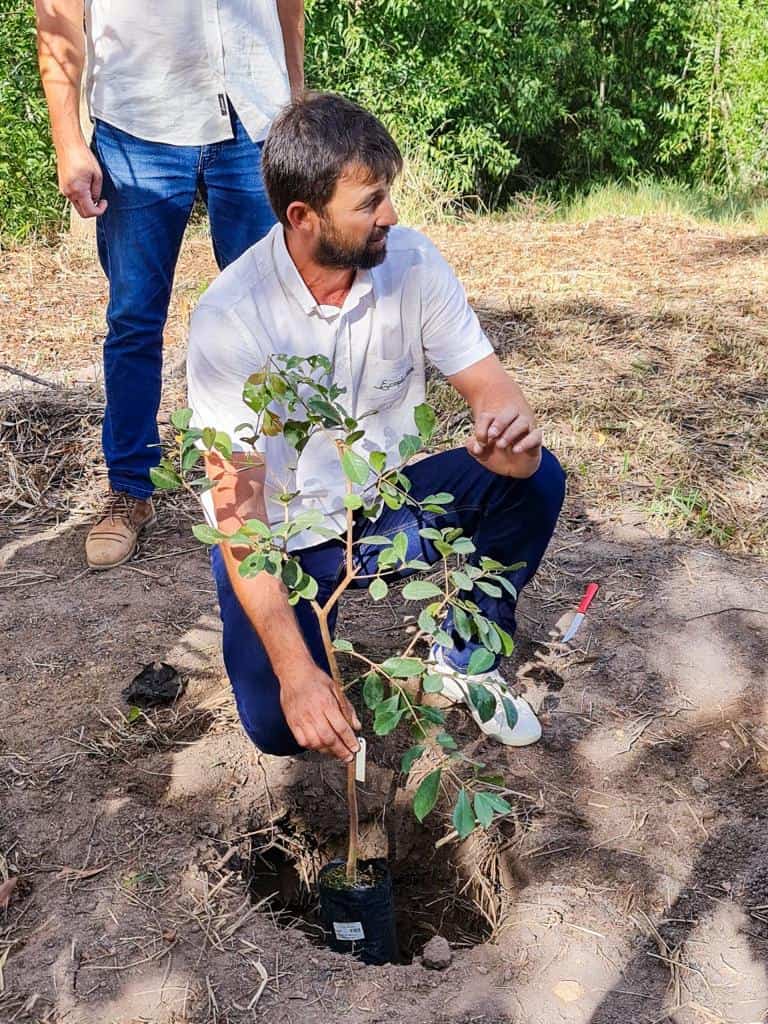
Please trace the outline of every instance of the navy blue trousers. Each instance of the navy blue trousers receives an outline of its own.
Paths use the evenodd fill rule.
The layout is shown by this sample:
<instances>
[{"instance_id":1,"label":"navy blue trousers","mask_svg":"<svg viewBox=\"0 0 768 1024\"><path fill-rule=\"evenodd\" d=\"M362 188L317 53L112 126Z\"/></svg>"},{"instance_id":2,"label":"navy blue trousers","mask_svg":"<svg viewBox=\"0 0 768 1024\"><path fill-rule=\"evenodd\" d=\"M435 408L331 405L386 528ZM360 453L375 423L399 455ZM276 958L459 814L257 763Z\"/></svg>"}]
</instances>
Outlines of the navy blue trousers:
<instances>
[{"instance_id":1,"label":"navy blue trousers","mask_svg":"<svg viewBox=\"0 0 768 1024\"><path fill-rule=\"evenodd\" d=\"M430 564L441 560L431 541L418 536L420 528L458 526L472 539L477 549L469 560L475 562L485 555L507 565L523 562L524 566L506 575L519 592L535 574L555 528L565 493L565 475L556 458L545 449L539 470L530 478L521 480L499 476L488 471L462 447L429 457L405 469L412 483L412 496L419 499L440 491L451 493L455 502L445 514L423 513L408 507L393 511L385 508L376 521L361 520L356 528L356 557L365 573L374 572L380 546L364 545L365 536L406 533L409 539L407 559L422 558ZM212 549L212 563L223 625L223 655L243 726L254 744L267 754L290 755L300 751L282 713L279 696L279 684L260 639L235 596L219 549ZM344 572L344 544L335 540L296 553L304 570L318 580L320 604L327 600ZM471 596L485 615L513 634L515 629L515 602L507 592L496 599L476 589ZM295 608L296 617L308 647L318 665L328 671L319 628L310 604L302 599ZM457 649L446 649L443 656L458 669L465 669L475 644L457 644Z\"/></svg>"}]
</instances>

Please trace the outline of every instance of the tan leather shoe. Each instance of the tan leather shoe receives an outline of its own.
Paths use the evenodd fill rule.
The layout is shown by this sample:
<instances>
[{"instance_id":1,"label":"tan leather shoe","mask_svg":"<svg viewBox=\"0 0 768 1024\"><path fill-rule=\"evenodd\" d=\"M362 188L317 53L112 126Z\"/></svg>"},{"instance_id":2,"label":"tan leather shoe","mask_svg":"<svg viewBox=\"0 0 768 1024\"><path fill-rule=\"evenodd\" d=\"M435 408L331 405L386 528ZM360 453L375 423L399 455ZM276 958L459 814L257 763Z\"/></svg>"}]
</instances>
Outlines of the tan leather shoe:
<instances>
[{"instance_id":1,"label":"tan leather shoe","mask_svg":"<svg viewBox=\"0 0 768 1024\"><path fill-rule=\"evenodd\" d=\"M153 523L156 519L152 499L141 500L121 492L110 492L103 516L90 530L86 539L85 549L88 566L96 570L105 570L124 564L135 552L140 531Z\"/></svg>"}]
</instances>

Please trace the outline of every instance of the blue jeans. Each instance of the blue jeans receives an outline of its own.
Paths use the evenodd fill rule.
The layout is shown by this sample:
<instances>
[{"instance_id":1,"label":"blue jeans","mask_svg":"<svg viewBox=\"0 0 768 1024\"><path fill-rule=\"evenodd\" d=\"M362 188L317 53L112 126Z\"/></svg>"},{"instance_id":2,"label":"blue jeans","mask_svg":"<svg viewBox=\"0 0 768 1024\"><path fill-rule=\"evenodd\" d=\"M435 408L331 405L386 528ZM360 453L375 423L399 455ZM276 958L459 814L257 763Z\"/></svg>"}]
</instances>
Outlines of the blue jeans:
<instances>
[{"instance_id":1,"label":"blue jeans","mask_svg":"<svg viewBox=\"0 0 768 1024\"><path fill-rule=\"evenodd\" d=\"M108 329L104 347L104 376L106 400L102 442L111 488L144 499L153 492L149 471L160 459L159 439L156 419L161 395L162 341L175 270L182 239L198 190L207 206L215 257L222 269L266 234L275 222L261 177L261 143L253 144L233 111L234 139L205 146L179 146L142 140L101 121L96 121L92 145L104 175L102 195L109 205L97 222L98 257L109 282Z\"/></svg>"},{"instance_id":2,"label":"blue jeans","mask_svg":"<svg viewBox=\"0 0 768 1024\"><path fill-rule=\"evenodd\" d=\"M363 543L366 535L393 535L402 530L409 536L407 559L420 557L431 564L441 560L431 541L418 536L424 526L458 526L473 539L476 549L470 562L487 556L507 565L524 562L524 566L506 575L519 592L534 575L552 536L565 495L565 475L556 458L545 449L539 470L529 479L519 480L492 474L461 447L425 459L404 470L412 483L412 495L419 499L444 490L454 495L454 505L443 514L421 513L407 506L395 511L384 509L376 521L360 520L355 527L356 557L365 573L374 572L380 547ZM260 639L235 596L219 548L212 549L212 566L218 592L223 629L223 655L241 720L249 737L259 749L269 754L290 755L301 751L288 727L280 705L279 684ZM318 602L325 603L344 571L344 546L335 540L297 553L304 570L316 578L319 585ZM471 596L486 616L513 634L515 629L515 602L508 593L496 599L476 589ZM302 599L295 607L296 618L313 658L325 671L329 670L317 621L309 603ZM454 633L455 647L442 651L446 660L459 670L465 670L476 643L463 644ZM336 620L335 609L330 624L332 631Z\"/></svg>"}]
</instances>

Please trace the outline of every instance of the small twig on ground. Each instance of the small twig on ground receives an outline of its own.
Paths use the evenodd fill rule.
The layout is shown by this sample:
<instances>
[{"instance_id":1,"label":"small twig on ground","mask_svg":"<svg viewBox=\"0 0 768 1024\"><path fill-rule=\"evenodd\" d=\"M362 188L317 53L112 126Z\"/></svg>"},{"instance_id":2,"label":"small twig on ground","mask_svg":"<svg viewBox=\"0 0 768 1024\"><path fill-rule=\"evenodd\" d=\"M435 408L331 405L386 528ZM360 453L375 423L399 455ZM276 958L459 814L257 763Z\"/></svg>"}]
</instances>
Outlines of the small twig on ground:
<instances>
[{"instance_id":1,"label":"small twig on ground","mask_svg":"<svg viewBox=\"0 0 768 1024\"><path fill-rule=\"evenodd\" d=\"M732 611L764 615L768 615L768 610L764 609L750 608L738 606L728 606L717 610L704 613L687 618L683 621L688 622L715 616Z\"/></svg>"},{"instance_id":2,"label":"small twig on ground","mask_svg":"<svg viewBox=\"0 0 768 1024\"><path fill-rule=\"evenodd\" d=\"M61 385L47 380L6 364L0 363L0 370L9 374L14 375L39 385L55 389L60 388Z\"/></svg>"}]
</instances>

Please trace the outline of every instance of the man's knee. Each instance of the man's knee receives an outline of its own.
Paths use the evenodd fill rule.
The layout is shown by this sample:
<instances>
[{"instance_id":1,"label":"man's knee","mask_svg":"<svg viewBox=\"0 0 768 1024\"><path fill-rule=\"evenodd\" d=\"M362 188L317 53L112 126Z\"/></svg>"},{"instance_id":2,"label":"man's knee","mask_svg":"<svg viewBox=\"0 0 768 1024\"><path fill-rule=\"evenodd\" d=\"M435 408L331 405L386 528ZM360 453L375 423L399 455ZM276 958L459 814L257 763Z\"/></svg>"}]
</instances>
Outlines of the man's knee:
<instances>
[{"instance_id":1,"label":"man's knee","mask_svg":"<svg viewBox=\"0 0 768 1024\"><path fill-rule=\"evenodd\" d=\"M253 720L239 708L242 725L246 733L253 744L263 753L275 756L294 756L304 750L296 741L282 717L278 718L260 716Z\"/></svg>"},{"instance_id":2,"label":"man's knee","mask_svg":"<svg viewBox=\"0 0 768 1024\"><path fill-rule=\"evenodd\" d=\"M566 475L557 458L547 449L543 449L541 463L538 470L531 478L531 482L535 488L542 508L542 513L546 512L553 522L557 520L565 498L566 488Z\"/></svg>"}]
</instances>

